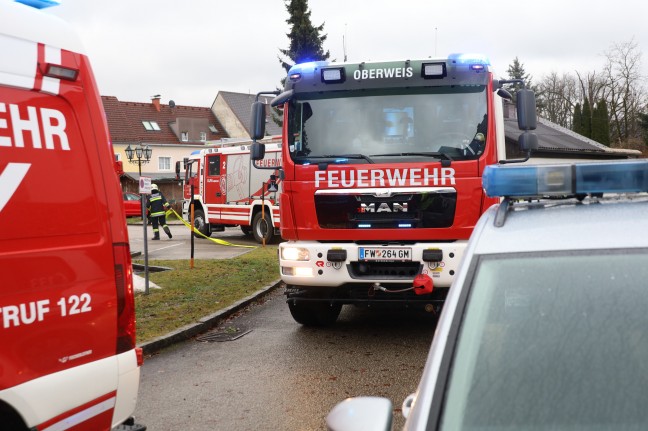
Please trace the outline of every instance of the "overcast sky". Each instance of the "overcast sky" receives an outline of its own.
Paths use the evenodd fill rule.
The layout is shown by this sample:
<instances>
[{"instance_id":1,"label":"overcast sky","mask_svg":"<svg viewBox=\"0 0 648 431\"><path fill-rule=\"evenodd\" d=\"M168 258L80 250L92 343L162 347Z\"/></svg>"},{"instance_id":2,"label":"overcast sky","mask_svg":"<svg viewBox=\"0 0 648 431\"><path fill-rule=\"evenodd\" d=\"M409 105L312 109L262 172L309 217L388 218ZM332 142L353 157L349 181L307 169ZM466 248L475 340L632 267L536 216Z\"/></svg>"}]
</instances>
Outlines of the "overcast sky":
<instances>
[{"instance_id":1,"label":"overcast sky","mask_svg":"<svg viewBox=\"0 0 648 431\"><path fill-rule=\"evenodd\" d=\"M601 71L605 63L604 53L615 43L624 43L634 40L642 54L642 72L648 76L648 24L648 2L641 0L520 0L513 2L509 0L308 0L313 25L325 24L323 33L329 36L323 47L331 52L331 59L343 60L345 49L349 61L357 61L422 58L460 52L475 52L487 55L498 74L503 76L516 55L535 82L552 71L560 73ZM284 73L278 61L279 50L289 47L287 16L284 0L62 0L62 5L44 10L70 22L81 35L93 65L101 95L118 97L122 101L149 102L152 95L161 94L163 103L173 100L180 105L210 107L219 91L253 93L277 88Z\"/></svg>"}]
</instances>

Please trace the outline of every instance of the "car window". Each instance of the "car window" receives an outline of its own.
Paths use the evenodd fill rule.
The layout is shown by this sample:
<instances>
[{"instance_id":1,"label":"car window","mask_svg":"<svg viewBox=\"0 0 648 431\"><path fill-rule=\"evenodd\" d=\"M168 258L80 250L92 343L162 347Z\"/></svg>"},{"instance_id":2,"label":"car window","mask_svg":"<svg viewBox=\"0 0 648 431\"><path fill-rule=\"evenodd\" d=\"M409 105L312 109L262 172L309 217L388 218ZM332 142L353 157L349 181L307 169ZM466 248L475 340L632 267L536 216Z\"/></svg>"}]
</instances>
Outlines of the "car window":
<instances>
[{"instance_id":1,"label":"car window","mask_svg":"<svg viewBox=\"0 0 648 431\"><path fill-rule=\"evenodd\" d=\"M591 252L514 255L481 258L476 268L451 368L441 420L443 430L631 430L648 428L648 257L648 250L610 252Z\"/></svg>"}]
</instances>

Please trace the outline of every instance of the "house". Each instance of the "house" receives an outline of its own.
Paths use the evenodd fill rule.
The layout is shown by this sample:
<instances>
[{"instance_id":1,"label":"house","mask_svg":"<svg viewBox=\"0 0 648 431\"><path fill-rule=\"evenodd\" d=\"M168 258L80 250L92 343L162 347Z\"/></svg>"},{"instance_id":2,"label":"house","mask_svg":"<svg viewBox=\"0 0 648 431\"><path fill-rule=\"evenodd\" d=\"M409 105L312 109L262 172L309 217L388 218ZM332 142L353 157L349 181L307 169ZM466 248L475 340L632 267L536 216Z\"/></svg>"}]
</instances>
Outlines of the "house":
<instances>
[{"instance_id":1,"label":"house","mask_svg":"<svg viewBox=\"0 0 648 431\"><path fill-rule=\"evenodd\" d=\"M251 110L252 104L256 98L256 94L237 93L233 92L219 91L212 105L211 109L215 117L219 119L225 130L231 138L250 139L251 135L250 130ZM270 106L270 101L274 98L267 96L260 96L258 100L268 105L266 109L266 134L272 136L281 135L282 131L280 127L273 120L273 110Z\"/></svg>"},{"instance_id":2,"label":"house","mask_svg":"<svg viewBox=\"0 0 648 431\"><path fill-rule=\"evenodd\" d=\"M122 161L124 173L121 177L122 190L127 191L138 192L140 175L150 177L160 188L169 201L182 201L182 188L176 179L175 168L176 162L180 162L192 152L203 147L207 141L228 139L229 135L219 120L208 107L199 107L176 105L172 100L167 104L162 104L160 95L152 96L151 103L127 102L121 101L112 96L101 96L105 111L116 160ZM134 164L128 161L126 150L129 146L133 150L148 146L151 150L151 159L139 165L135 156Z\"/></svg>"}]
</instances>

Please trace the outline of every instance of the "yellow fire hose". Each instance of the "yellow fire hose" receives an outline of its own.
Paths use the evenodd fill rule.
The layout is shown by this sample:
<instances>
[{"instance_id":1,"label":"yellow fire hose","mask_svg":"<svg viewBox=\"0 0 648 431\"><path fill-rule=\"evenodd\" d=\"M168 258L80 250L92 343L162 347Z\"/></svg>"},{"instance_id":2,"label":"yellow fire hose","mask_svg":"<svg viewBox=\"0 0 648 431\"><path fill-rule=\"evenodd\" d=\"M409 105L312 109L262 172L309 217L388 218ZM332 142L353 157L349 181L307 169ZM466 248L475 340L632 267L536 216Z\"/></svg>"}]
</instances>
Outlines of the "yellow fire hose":
<instances>
[{"instance_id":1,"label":"yellow fire hose","mask_svg":"<svg viewBox=\"0 0 648 431\"><path fill-rule=\"evenodd\" d=\"M189 223L182 218L175 210L171 208L171 209L167 210L166 214L167 218L172 212L177 219L181 221L184 225L190 229L197 235L220 245L237 247L250 248L256 248L256 246L248 245L243 245L235 244L219 239L209 237L203 234Z\"/></svg>"}]
</instances>

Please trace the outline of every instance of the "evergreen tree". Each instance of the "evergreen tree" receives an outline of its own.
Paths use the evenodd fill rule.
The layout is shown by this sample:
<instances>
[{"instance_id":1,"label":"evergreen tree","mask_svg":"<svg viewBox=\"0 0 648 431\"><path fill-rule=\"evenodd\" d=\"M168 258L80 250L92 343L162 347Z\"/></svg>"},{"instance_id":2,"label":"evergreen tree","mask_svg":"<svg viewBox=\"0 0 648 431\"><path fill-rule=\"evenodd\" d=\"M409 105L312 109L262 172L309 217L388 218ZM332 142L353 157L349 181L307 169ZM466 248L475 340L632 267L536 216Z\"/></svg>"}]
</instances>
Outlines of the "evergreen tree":
<instances>
[{"instance_id":1,"label":"evergreen tree","mask_svg":"<svg viewBox=\"0 0 648 431\"><path fill-rule=\"evenodd\" d=\"M521 79L524 83L526 89L530 89L534 91L536 100L536 104L538 111L541 111L543 106L543 95L539 88L532 85L532 78L530 74L526 73L523 63L520 62L517 55L507 69L508 79ZM513 102L516 102L517 98L517 92L523 87L519 84L516 84L508 88L513 97Z\"/></svg>"},{"instance_id":2,"label":"evergreen tree","mask_svg":"<svg viewBox=\"0 0 648 431\"><path fill-rule=\"evenodd\" d=\"M609 146L610 142L609 129L610 125L608 115L607 104L602 98L596 105L592 117L592 134L591 138L595 141Z\"/></svg>"},{"instance_id":3,"label":"evergreen tree","mask_svg":"<svg viewBox=\"0 0 648 431\"><path fill-rule=\"evenodd\" d=\"M287 35L290 41L288 49L280 49L279 60L287 75L290 68L295 64L311 61L316 61L327 60L330 56L329 51L323 51L323 44L328 35L322 34L324 23L318 26L313 26L307 0L285 0L285 7L289 14L289 18L285 21L290 25L290 31ZM275 109L273 115L273 120L277 125L282 126L282 114L280 110ZM281 89L283 89L286 77L281 80Z\"/></svg>"},{"instance_id":4,"label":"evergreen tree","mask_svg":"<svg viewBox=\"0 0 648 431\"><path fill-rule=\"evenodd\" d=\"M590 139L592 135L592 113L589 101L587 97L585 97L582 110L581 123L581 132L580 134Z\"/></svg>"},{"instance_id":5,"label":"evergreen tree","mask_svg":"<svg viewBox=\"0 0 648 431\"><path fill-rule=\"evenodd\" d=\"M308 0L286 0L286 9L290 16L286 21L291 27L290 31L287 35L290 40L290 44L288 49L280 49L281 54L288 60L280 58L280 63L287 73L294 64L312 61L316 61L327 60L330 56L329 51L324 52L323 45L328 36L322 34L324 23L316 27L312 23L310 18L311 13L308 9Z\"/></svg>"},{"instance_id":6,"label":"evergreen tree","mask_svg":"<svg viewBox=\"0 0 648 431\"><path fill-rule=\"evenodd\" d=\"M644 113L638 112L638 117L639 125L643 139L644 142L647 147L648 145L648 114Z\"/></svg>"},{"instance_id":7,"label":"evergreen tree","mask_svg":"<svg viewBox=\"0 0 648 431\"><path fill-rule=\"evenodd\" d=\"M578 102L575 106L573 116L572 125L572 129L575 133L582 134L583 127L582 126L582 119L581 106Z\"/></svg>"}]
</instances>

